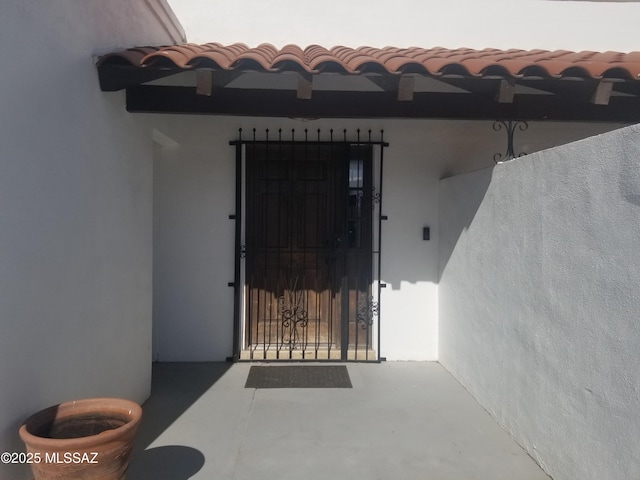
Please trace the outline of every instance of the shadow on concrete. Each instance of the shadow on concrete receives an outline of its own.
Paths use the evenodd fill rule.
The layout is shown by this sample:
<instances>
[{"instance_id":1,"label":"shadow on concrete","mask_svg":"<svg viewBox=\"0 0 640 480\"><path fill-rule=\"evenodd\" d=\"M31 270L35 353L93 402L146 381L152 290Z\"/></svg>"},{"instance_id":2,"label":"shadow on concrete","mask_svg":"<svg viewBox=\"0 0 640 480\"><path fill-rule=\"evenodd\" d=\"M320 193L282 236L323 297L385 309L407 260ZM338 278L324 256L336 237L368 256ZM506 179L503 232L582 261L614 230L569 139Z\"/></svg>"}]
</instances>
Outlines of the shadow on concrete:
<instances>
[{"instance_id":1,"label":"shadow on concrete","mask_svg":"<svg viewBox=\"0 0 640 480\"><path fill-rule=\"evenodd\" d=\"M145 480L149 479L158 480L187 480L200 471L205 462L205 457L199 450L189 447L177 445L164 446L148 449L140 453L133 458L127 472L127 479L136 480Z\"/></svg>"},{"instance_id":2,"label":"shadow on concrete","mask_svg":"<svg viewBox=\"0 0 640 480\"><path fill-rule=\"evenodd\" d=\"M225 374L232 364L228 362L208 362L206 363L155 363L153 367L151 396L143 405L143 415L141 423L136 439L135 449L140 453L157 438L179 417Z\"/></svg>"}]
</instances>

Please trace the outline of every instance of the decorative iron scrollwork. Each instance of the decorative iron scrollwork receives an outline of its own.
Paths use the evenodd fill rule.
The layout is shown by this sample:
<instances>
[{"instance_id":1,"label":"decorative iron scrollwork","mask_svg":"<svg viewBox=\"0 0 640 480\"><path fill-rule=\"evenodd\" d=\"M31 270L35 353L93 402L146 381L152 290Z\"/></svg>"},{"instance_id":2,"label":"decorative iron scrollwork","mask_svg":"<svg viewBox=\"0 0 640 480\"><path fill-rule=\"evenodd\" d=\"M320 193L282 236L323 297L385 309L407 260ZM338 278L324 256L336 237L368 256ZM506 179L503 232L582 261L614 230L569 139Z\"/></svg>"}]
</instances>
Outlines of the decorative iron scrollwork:
<instances>
[{"instance_id":1,"label":"decorative iron scrollwork","mask_svg":"<svg viewBox=\"0 0 640 480\"><path fill-rule=\"evenodd\" d=\"M378 205L381 201L381 192L376 192L376 190L375 186L372 186L372 209L375 209L375 204L377 203Z\"/></svg>"},{"instance_id":2,"label":"decorative iron scrollwork","mask_svg":"<svg viewBox=\"0 0 640 480\"><path fill-rule=\"evenodd\" d=\"M308 321L308 313L305 307L304 297L304 293L297 290L297 285L298 277L296 277L289 288L278 299L278 312L281 318L282 332L283 336L282 340L284 344L288 345L290 349L295 349L299 347L305 347L303 331L307 327Z\"/></svg>"},{"instance_id":3,"label":"decorative iron scrollwork","mask_svg":"<svg viewBox=\"0 0 640 480\"><path fill-rule=\"evenodd\" d=\"M245 258L246 256L247 249L246 245L240 245L239 254L240 258Z\"/></svg>"},{"instance_id":4,"label":"decorative iron scrollwork","mask_svg":"<svg viewBox=\"0 0 640 480\"><path fill-rule=\"evenodd\" d=\"M495 131L499 131L505 129L507 136L507 150L505 155L498 153L494 154L493 159L496 164L505 161L510 160L517 157L516 156L514 149L514 134L517 127L520 131L524 131L528 129L528 123L525 121L511 121L513 120L503 121L494 121L493 128ZM517 155L519 157L527 154L524 152L522 152Z\"/></svg>"},{"instance_id":5,"label":"decorative iron scrollwork","mask_svg":"<svg viewBox=\"0 0 640 480\"><path fill-rule=\"evenodd\" d=\"M379 306L378 302L375 302L373 296L368 297L370 298L363 298L358 301L356 309L357 318L357 322L360 327L364 330L373 325L373 319L378 316Z\"/></svg>"}]
</instances>

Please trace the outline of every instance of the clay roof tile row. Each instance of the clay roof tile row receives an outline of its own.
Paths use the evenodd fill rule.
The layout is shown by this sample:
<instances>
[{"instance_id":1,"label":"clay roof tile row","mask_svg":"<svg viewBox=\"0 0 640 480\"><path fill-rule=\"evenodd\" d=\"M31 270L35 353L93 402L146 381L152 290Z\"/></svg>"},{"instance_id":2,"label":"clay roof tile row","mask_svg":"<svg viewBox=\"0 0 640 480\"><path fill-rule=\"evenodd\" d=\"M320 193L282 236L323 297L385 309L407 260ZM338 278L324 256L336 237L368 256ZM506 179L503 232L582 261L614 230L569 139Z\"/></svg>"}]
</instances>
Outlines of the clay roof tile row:
<instances>
[{"instance_id":1,"label":"clay roof tile row","mask_svg":"<svg viewBox=\"0 0 640 480\"><path fill-rule=\"evenodd\" d=\"M491 49L475 50L467 48L447 49L442 47L426 48L412 47L408 48L386 47L382 48L366 47L353 48L342 46L336 46L330 49L315 44L305 48L295 45L288 45L279 49L267 43L251 48L244 44L222 45L218 43L208 43L200 45L190 44L162 47L139 47L109 54L100 58L99 65L110 64L126 64L137 67L159 66L180 69L216 68L225 70L304 71L311 73L334 71L353 74L371 72L400 74L408 71L438 76L453 71L479 77L497 72L514 77L533 75L554 77L573 76L584 76L597 79L607 77L640 80L640 52L623 53L615 52L524 50L515 49L505 50Z\"/></svg>"}]
</instances>

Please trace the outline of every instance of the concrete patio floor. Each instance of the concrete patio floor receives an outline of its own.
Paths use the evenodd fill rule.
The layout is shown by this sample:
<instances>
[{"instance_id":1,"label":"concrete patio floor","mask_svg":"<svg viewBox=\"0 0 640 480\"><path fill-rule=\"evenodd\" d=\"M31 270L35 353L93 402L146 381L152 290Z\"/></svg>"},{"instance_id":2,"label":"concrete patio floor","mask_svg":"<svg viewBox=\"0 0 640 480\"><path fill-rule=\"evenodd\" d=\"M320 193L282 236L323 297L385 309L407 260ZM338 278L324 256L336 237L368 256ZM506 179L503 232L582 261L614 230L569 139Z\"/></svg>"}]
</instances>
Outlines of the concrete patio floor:
<instances>
[{"instance_id":1,"label":"concrete patio floor","mask_svg":"<svg viewBox=\"0 0 640 480\"><path fill-rule=\"evenodd\" d=\"M430 479L536 480L549 478L536 464L440 364L429 362L388 362L379 364L347 363L353 389L244 389L249 368L256 363L164 363L154 365L152 395L143 406L144 413L127 480L180 480L331 479L403 480Z\"/></svg>"}]
</instances>

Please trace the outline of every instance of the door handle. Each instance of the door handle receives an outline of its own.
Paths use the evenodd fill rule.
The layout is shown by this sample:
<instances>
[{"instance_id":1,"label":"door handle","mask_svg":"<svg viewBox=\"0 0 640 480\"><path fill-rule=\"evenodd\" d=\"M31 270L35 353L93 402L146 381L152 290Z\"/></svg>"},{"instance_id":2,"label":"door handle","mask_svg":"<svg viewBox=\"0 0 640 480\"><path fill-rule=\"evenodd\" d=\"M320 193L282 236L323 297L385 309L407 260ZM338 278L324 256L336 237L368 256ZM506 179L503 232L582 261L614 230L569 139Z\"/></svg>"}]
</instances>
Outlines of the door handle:
<instances>
[{"instance_id":1,"label":"door handle","mask_svg":"<svg viewBox=\"0 0 640 480\"><path fill-rule=\"evenodd\" d=\"M343 234L334 234L331 240L331 243L330 248L334 250L340 250L344 248L346 240L347 235Z\"/></svg>"}]
</instances>

